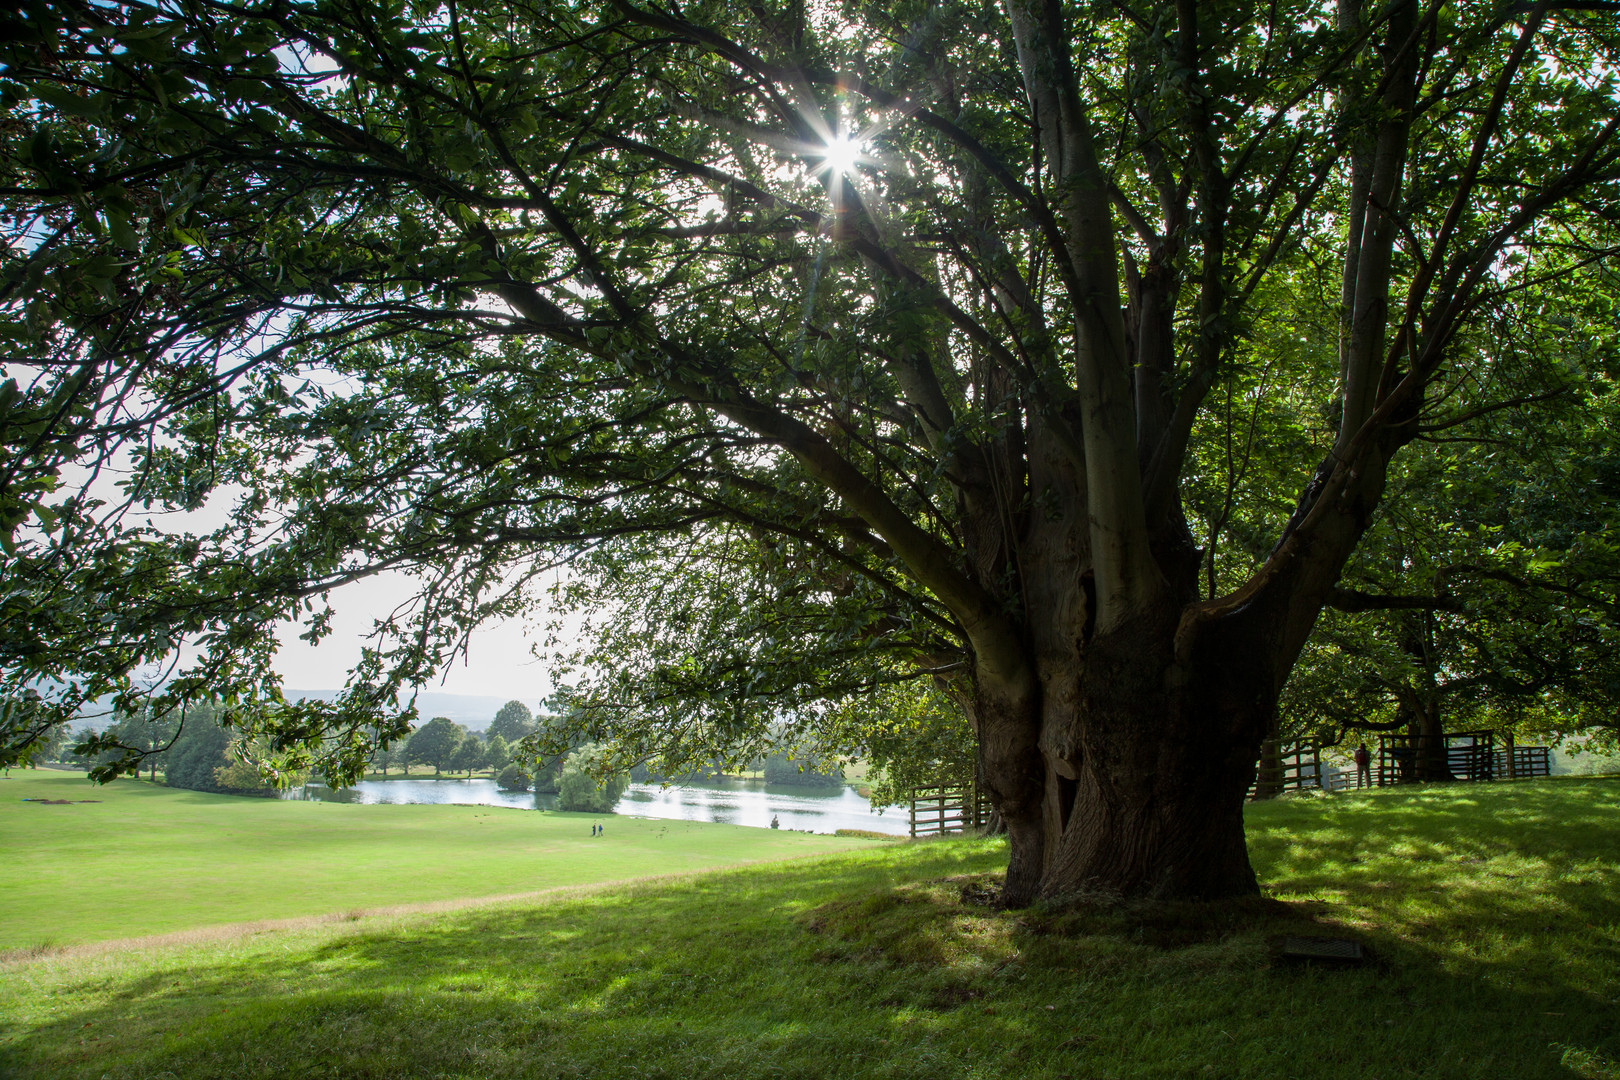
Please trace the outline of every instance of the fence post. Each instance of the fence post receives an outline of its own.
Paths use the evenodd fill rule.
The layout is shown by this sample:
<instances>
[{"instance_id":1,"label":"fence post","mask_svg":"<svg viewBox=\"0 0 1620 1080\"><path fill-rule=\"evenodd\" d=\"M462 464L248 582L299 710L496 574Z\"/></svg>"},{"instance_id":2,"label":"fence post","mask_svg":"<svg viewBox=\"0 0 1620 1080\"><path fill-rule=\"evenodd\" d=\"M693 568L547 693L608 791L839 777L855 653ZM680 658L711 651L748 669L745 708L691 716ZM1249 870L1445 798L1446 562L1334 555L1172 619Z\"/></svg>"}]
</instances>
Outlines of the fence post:
<instances>
[{"instance_id":1,"label":"fence post","mask_svg":"<svg viewBox=\"0 0 1620 1080\"><path fill-rule=\"evenodd\" d=\"M1266 739L1262 741L1260 758L1256 776L1255 799L1263 799L1273 797L1281 790L1281 765L1279 741L1275 739Z\"/></svg>"}]
</instances>

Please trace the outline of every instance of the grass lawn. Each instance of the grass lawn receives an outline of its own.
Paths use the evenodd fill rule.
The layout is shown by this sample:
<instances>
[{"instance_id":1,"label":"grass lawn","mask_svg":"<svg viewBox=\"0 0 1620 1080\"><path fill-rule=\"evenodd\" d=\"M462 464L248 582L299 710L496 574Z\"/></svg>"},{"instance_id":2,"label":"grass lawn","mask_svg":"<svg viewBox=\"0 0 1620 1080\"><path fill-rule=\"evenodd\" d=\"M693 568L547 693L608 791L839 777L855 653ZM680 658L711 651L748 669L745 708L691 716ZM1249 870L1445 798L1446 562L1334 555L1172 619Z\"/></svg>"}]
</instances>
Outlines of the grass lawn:
<instances>
[{"instance_id":1,"label":"grass lawn","mask_svg":"<svg viewBox=\"0 0 1620 1080\"><path fill-rule=\"evenodd\" d=\"M995 912L970 901L1002 869L1006 851L995 839L879 845L847 853L436 914L368 917L276 933L243 933L194 946L92 947L15 959L0 971L0 1074L31 1077L657 1078L661 1077L1102 1078L1619 1078L1620 1063L1620 779L1595 779L1420 789L1270 803L1250 810L1251 846L1269 897L1239 904L1144 909ZM1271 948L1278 935L1351 935L1369 947L1371 962L1349 970L1289 965Z\"/></svg>"},{"instance_id":2,"label":"grass lawn","mask_svg":"<svg viewBox=\"0 0 1620 1080\"><path fill-rule=\"evenodd\" d=\"M292 918L377 907L494 896L697 870L868 846L866 840L698 823L468 806L374 805L287 801L189 792L125 779L98 789L79 774L18 770L0 784L0 950L155 934L241 921ZM593 822L604 822L605 836L592 839ZM71 800L65 806L23 800Z\"/></svg>"}]
</instances>

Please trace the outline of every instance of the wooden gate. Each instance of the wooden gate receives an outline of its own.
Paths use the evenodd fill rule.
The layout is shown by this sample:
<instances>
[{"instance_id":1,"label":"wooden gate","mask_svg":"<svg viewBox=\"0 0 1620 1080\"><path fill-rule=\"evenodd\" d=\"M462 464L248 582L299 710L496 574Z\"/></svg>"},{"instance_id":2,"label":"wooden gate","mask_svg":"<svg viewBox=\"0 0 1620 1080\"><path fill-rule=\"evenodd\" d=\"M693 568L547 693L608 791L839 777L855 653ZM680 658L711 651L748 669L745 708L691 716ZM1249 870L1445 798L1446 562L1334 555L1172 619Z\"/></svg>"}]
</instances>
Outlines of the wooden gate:
<instances>
[{"instance_id":1,"label":"wooden gate","mask_svg":"<svg viewBox=\"0 0 1620 1080\"><path fill-rule=\"evenodd\" d=\"M1433 749L1425 736L1390 735L1381 739L1375 781L1378 786L1389 786L1421 779L1487 781L1496 777L1494 733L1487 730L1445 733L1438 737L1438 747ZM1443 774L1422 777L1424 763L1435 758L1443 762Z\"/></svg>"},{"instance_id":2,"label":"wooden gate","mask_svg":"<svg viewBox=\"0 0 1620 1080\"><path fill-rule=\"evenodd\" d=\"M1443 746L1444 775L1426 777L1431 780L1488 781L1500 779L1522 779L1551 776L1549 748L1540 746L1517 746L1497 747L1495 733L1487 730L1447 733L1440 737ZM1375 781L1380 787L1419 780L1420 763L1427 758L1428 743L1421 737L1415 739L1405 735L1391 735L1382 740Z\"/></svg>"},{"instance_id":3,"label":"wooden gate","mask_svg":"<svg viewBox=\"0 0 1620 1080\"><path fill-rule=\"evenodd\" d=\"M914 789L910 796L910 833L911 837L957 833L988 824L991 814L988 796L975 784L939 785Z\"/></svg>"},{"instance_id":4,"label":"wooden gate","mask_svg":"<svg viewBox=\"0 0 1620 1080\"><path fill-rule=\"evenodd\" d=\"M1544 746L1512 746L1495 752L1495 774L1498 779L1526 779L1551 776L1549 748Z\"/></svg>"}]
</instances>

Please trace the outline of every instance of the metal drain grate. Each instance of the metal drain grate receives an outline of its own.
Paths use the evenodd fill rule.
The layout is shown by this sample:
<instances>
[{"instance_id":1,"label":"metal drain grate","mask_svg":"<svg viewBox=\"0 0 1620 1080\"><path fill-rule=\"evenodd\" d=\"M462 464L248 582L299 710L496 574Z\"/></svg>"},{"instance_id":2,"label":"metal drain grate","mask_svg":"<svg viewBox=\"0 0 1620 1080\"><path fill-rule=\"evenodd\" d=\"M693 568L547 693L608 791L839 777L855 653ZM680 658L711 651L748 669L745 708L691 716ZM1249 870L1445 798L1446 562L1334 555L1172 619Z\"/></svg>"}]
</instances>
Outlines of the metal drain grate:
<instances>
[{"instance_id":1,"label":"metal drain grate","mask_svg":"<svg viewBox=\"0 0 1620 1080\"><path fill-rule=\"evenodd\" d=\"M1353 940L1341 939L1296 937L1286 937L1281 941L1281 952L1284 957L1296 959L1313 959L1346 962L1358 962L1366 959L1361 944Z\"/></svg>"}]
</instances>

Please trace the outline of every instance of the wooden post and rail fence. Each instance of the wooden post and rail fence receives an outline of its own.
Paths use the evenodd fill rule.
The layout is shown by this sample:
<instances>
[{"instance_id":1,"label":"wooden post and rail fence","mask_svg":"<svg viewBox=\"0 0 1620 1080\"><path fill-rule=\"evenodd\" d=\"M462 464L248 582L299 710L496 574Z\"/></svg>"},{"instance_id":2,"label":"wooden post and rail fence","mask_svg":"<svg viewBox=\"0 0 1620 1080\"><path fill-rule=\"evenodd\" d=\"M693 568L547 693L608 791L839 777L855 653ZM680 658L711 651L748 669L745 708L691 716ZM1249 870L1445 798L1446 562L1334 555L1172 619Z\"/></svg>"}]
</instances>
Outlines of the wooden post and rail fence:
<instances>
[{"instance_id":1,"label":"wooden post and rail fence","mask_svg":"<svg viewBox=\"0 0 1620 1080\"><path fill-rule=\"evenodd\" d=\"M1515 780L1550 776L1550 749L1543 746L1497 746L1493 731L1450 732L1440 737L1443 743L1432 755L1426 742L1402 734L1382 738L1369 778L1374 786L1387 786L1427 779L1445 779L1469 781ZM1334 792L1355 787L1355 768L1332 768L1321 761L1320 749L1315 743L1282 743L1276 739L1264 741L1256 778L1247 795L1252 800L1273 797L1286 791L1316 788ZM1424 777L1418 763L1432 760L1439 775Z\"/></svg>"},{"instance_id":2,"label":"wooden post and rail fence","mask_svg":"<svg viewBox=\"0 0 1620 1080\"><path fill-rule=\"evenodd\" d=\"M1444 733L1432 744L1424 736L1392 735L1381 740L1374 782L1380 787L1422 780L1457 780L1480 781L1527 779L1550 776L1550 749L1543 746L1516 746L1509 740L1505 746L1496 746L1496 733L1486 730Z\"/></svg>"},{"instance_id":3,"label":"wooden post and rail fence","mask_svg":"<svg viewBox=\"0 0 1620 1080\"><path fill-rule=\"evenodd\" d=\"M913 789L910 794L909 807L910 836L944 835L979 828L989 824L992 812L987 794L975 783L961 784L943 784Z\"/></svg>"},{"instance_id":4,"label":"wooden post and rail fence","mask_svg":"<svg viewBox=\"0 0 1620 1080\"><path fill-rule=\"evenodd\" d=\"M1551 776L1548 746L1496 746L1492 731L1446 733L1444 755L1449 779L1475 781L1528 779ZM1314 789L1339 792L1356 786L1355 766L1340 769L1324 765L1317 743L1283 743L1278 740L1265 740L1256 776L1247 793L1248 800L1271 798L1286 791ZM977 783L939 783L911 790L909 801L909 833L911 837L959 833L989 825L993 812L987 795ZM1406 735L1382 739L1370 781L1377 787L1417 781L1416 763L1424 745Z\"/></svg>"}]
</instances>

